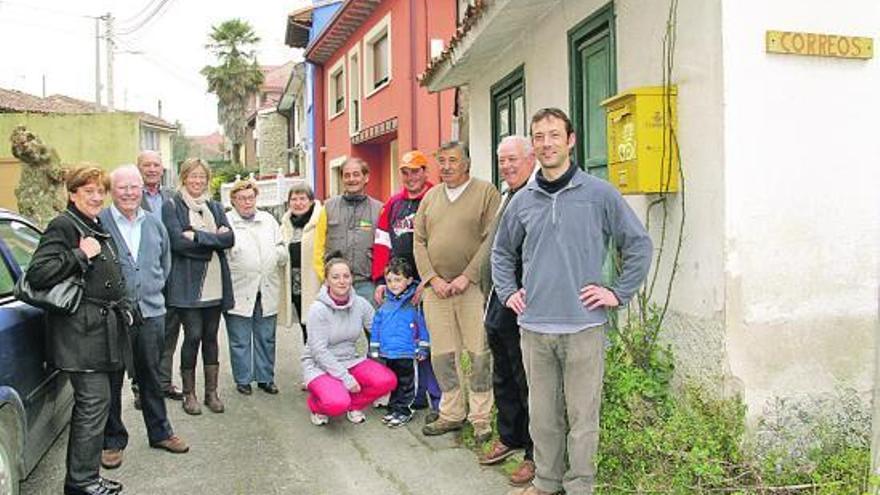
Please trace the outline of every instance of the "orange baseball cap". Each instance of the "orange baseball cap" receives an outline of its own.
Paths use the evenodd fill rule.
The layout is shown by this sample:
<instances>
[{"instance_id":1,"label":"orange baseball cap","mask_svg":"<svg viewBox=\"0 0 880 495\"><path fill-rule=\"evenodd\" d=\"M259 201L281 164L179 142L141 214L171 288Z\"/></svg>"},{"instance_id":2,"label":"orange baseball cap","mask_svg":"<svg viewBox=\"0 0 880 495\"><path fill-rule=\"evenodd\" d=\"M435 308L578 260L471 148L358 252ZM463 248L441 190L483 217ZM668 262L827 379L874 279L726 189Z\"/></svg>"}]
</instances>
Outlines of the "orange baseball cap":
<instances>
[{"instance_id":1,"label":"orange baseball cap","mask_svg":"<svg viewBox=\"0 0 880 495\"><path fill-rule=\"evenodd\" d=\"M415 169L427 167L428 163L427 157L420 151L414 150L406 153L401 157L401 161L399 168L403 169L404 168Z\"/></svg>"}]
</instances>

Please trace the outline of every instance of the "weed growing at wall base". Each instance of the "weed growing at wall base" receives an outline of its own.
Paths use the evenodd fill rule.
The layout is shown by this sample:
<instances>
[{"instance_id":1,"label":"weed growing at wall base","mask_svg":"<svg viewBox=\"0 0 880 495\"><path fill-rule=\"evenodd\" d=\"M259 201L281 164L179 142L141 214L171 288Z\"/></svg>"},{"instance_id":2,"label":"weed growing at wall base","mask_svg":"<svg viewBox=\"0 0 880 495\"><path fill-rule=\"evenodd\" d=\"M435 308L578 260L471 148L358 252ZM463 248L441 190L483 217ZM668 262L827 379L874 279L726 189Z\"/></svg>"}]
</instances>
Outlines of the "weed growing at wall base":
<instances>
[{"instance_id":1,"label":"weed growing at wall base","mask_svg":"<svg viewBox=\"0 0 880 495\"><path fill-rule=\"evenodd\" d=\"M670 349L654 341L659 333L658 309L651 307L640 317L633 317L609 330L600 429L600 443L598 463L598 492L605 494L636 493L711 493L859 495L868 491L869 452L866 431L861 424L863 418L855 407L858 399L848 395L824 402L850 405L830 413L811 402L788 403L773 413L764 410L765 418L750 441L745 429L745 406L739 398L720 398L710 392L686 385L673 391L674 358ZM801 426L791 418L800 418Z\"/></svg>"}]
</instances>

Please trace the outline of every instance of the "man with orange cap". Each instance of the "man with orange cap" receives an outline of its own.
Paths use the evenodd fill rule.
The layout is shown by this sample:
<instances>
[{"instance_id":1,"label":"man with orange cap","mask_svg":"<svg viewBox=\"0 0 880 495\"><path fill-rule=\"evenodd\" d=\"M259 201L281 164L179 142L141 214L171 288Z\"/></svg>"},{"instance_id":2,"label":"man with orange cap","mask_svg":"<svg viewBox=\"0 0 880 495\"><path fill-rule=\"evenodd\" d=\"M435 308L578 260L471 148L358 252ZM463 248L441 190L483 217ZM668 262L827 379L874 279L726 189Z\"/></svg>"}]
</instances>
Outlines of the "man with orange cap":
<instances>
[{"instance_id":1,"label":"man with orange cap","mask_svg":"<svg viewBox=\"0 0 880 495\"><path fill-rule=\"evenodd\" d=\"M401 181L403 188L386 202L379 215L373 248L372 277L376 287L374 298L377 304L381 304L385 294L384 270L391 259L397 257L404 258L414 269L416 265L413 252L413 230L415 214L424 195L434 185L428 181L427 166L429 161L422 151L414 150L406 153L401 157L399 168ZM429 361L422 361L419 367L419 388L417 392L416 405L418 406L427 394L430 398L432 408L436 410L439 403L440 391L433 374ZM421 291L420 287L412 301L417 305Z\"/></svg>"}]
</instances>

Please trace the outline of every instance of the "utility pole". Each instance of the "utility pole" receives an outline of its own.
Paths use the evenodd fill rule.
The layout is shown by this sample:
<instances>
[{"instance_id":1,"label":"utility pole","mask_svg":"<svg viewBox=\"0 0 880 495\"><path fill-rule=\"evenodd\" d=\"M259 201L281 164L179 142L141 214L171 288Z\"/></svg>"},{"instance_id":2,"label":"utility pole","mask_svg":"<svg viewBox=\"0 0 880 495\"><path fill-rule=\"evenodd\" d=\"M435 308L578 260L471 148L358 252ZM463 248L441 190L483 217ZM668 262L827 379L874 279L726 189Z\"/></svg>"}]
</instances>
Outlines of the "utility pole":
<instances>
[{"instance_id":1,"label":"utility pole","mask_svg":"<svg viewBox=\"0 0 880 495\"><path fill-rule=\"evenodd\" d=\"M46 96L46 73L42 74L42 97L45 98Z\"/></svg>"},{"instance_id":2,"label":"utility pole","mask_svg":"<svg viewBox=\"0 0 880 495\"><path fill-rule=\"evenodd\" d=\"M96 111L101 111L101 90L100 67L100 20L103 18L99 16L94 18L95 20L95 101Z\"/></svg>"},{"instance_id":3,"label":"utility pole","mask_svg":"<svg viewBox=\"0 0 880 495\"><path fill-rule=\"evenodd\" d=\"M115 45L113 37L113 17L111 13L107 13L104 17L105 23L105 34L106 60L107 66L106 70L107 86L107 103L108 111L114 111L114 96L113 73L113 59L114 45Z\"/></svg>"}]
</instances>

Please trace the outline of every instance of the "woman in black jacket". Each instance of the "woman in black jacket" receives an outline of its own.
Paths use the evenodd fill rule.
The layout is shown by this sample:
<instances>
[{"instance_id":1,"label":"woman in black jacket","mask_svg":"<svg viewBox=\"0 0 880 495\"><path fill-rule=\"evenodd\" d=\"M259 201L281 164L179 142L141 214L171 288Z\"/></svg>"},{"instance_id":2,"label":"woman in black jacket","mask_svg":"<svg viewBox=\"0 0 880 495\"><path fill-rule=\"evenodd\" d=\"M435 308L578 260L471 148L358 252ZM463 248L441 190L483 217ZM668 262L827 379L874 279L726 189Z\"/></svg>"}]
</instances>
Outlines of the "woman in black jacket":
<instances>
[{"instance_id":1,"label":"woman in black jacket","mask_svg":"<svg viewBox=\"0 0 880 495\"><path fill-rule=\"evenodd\" d=\"M201 346L205 380L205 405L214 413L224 412L224 406L217 393L219 368L218 330L221 313L233 306L232 286L225 250L234 245L234 236L221 204L209 199L210 168L200 159L191 158L184 161L180 168L180 187L178 192L163 204L162 218L169 235L172 255L172 269L166 284L166 304L178 313L184 330L184 340L181 351L181 370L184 397L183 408L188 414L197 415L201 410L195 394L195 368L199 349Z\"/></svg>"},{"instance_id":2,"label":"woman in black jacket","mask_svg":"<svg viewBox=\"0 0 880 495\"><path fill-rule=\"evenodd\" d=\"M99 472L105 425L109 413L111 380L121 381L125 363L130 363L130 348L126 327L133 322L134 317L125 298L125 285L118 259L118 249L97 218L103 204L109 181L104 171L97 167L87 166L71 170L65 177L69 200L68 208L50 222L34 254L26 275L28 281L34 289L46 289L60 283L71 275L82 274L84 282L83 299L73 315L48 313L49 355L53 365L67 373L74 390L74 400L67 451L67 471L64 487L64 494L112 495L121 492L122 484L100 477Z\"/></svg>"}]
</instances>

